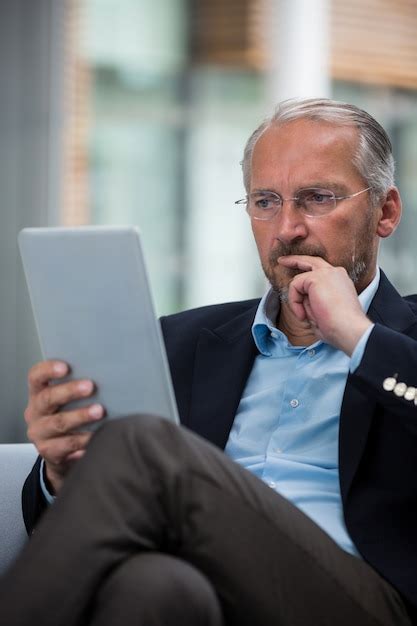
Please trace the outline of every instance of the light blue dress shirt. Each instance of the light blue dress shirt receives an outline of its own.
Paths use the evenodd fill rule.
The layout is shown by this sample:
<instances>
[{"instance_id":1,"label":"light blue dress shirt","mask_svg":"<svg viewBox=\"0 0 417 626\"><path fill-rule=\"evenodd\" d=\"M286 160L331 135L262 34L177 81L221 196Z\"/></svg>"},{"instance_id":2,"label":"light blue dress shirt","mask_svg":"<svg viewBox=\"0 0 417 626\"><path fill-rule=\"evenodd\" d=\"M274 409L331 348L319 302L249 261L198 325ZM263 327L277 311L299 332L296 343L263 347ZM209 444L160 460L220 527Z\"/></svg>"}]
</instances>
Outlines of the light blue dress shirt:
<instances>
[{"instance_id":1,"label":"light blue dress shirt","mask_svg":"<svg viewBox=\"0 0 417 626\"><path fill-rule=\"evenodd\" d=\"M293 346L275 325L279 306L278 296L271 289L260 302L252 328L253 337L259 351L242 396L225 451L234 460L252 472L293 503L320 526L342 548L352 554L359 555L345 527L339 482L338 449L339 421L343 394L349 370L353 372L360 363L372 326L365 331L350 358L344 353L321 341L306 347ZM362 308L366 313L379 285L380 273L378 268L375 278L359 296Z\"/></svg>"}]
</instances>

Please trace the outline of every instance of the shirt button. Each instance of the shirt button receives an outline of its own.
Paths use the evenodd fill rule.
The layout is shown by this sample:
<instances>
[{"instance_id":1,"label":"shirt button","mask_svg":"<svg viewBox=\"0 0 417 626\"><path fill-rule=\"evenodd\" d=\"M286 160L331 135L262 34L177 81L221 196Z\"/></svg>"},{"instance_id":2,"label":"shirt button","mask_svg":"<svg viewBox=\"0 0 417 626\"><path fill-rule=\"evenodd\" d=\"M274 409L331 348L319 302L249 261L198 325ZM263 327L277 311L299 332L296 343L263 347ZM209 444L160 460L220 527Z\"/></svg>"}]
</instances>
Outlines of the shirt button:
<instances>
[{"instance_id":1,"label":"shirt button","mask_svg":"<svg viewBox=\"0 0 417 626\"><path fill-rule=\"evenodd\" d=\"M296 399L292 399L290 402L291 407L294 408L298 407L299 405L299 401Z\"/></svg>"},{"instance_id":2,"label":"shirt button","mask_svg":"<svg viewBox=\"0 0 417 626\"><path fill-rule=\"evenodd\" d=\"M282 452L283 451L279 448L274 448L274 452L277 454L281 454Z\"/></svg>"},{"instance_id":3,"label":"shirt button","mask_svg":"<svg viewBox=\"0 0 417 626\"><path fill-rule=\"evenodd\" d=\"M309 349L307 353L309 357L314 357L316 353L315 349Z\"/></svg>"},{"instance_id":4,"label":"shirt button","mask_svg":"<svg viewBox=\"0 0 417 626\"><path fill-rule=\"evenodd\" d=\"M275 488L276 484L274 481L268 481L268 486L269 484L270 488Z\"/></svg>"}]
</instances>

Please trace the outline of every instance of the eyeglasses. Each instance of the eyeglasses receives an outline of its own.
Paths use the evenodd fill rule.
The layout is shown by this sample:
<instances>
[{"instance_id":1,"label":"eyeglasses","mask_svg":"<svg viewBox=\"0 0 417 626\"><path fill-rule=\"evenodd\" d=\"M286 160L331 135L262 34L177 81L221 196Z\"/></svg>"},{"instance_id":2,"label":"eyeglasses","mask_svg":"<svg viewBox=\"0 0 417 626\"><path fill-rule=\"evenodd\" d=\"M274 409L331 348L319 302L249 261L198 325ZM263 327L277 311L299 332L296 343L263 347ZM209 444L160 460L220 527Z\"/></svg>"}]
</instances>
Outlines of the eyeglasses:
<instances>
[{"instance_id":1,"label":"eyeglasses","mask_svg":"<svg viewBox=\"0 0 417 626\"><path fill-rule=\"evenodd\" d=\"M271 220L279 211L282 207L285 201L294 201L297 208L300 212L309 217L321 217L326 215L335 209L338 201L349 199L357 196L371 189L371 186L349 195L343 196L337 196L330 190L318 188L311 188L301 189L295 197L287 198L283 198L277 193L270 191L260 191L249 194L246 198L236 201L235 204L246 204L246 209L251 218L258 220Z\"/></svg>"}]
</instances>

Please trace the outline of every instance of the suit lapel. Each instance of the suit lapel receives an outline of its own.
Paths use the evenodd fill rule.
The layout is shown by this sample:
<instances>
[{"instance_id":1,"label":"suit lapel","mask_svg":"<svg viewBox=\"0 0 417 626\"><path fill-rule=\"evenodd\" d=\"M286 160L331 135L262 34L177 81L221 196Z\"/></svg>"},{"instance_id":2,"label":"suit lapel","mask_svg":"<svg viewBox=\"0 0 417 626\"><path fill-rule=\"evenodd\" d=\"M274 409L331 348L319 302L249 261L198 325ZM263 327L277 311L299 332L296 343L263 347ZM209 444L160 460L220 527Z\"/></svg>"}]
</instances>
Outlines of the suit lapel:
<instances>
[{"instance_id":1,"label":"suit lapel","mask_svg":"<svg viewBox=\"0 0 417 626\"><path fill-rule=\"evenodd\" d=\"M189 424L190 428L213 443L222 448L226 445L229 434L244 387L252 367L257 351L251 333L251 327L256 311L257 305L224 325L214 330L205 329L201 331L196 350L195 364L193 378Z\"/></svg>"},{"instance_id":2,"label":"suit lapel","mask_svg":"<svg viewBox=\"0 0 417 626\"><path fill-rule=\"evenodd\" d=\"M374 399L352 383L352 377L349 373L346 385L341 410L340 422L339 443L340 479L342 495L346 496L363 455L373 417L377 409L377 405ZM374 323L380 323L402 333L415 322L415 317L406 303L388 280L381 270L381 277L379 286L368 312L368 316Z\"/></svg>"}]
</instances>

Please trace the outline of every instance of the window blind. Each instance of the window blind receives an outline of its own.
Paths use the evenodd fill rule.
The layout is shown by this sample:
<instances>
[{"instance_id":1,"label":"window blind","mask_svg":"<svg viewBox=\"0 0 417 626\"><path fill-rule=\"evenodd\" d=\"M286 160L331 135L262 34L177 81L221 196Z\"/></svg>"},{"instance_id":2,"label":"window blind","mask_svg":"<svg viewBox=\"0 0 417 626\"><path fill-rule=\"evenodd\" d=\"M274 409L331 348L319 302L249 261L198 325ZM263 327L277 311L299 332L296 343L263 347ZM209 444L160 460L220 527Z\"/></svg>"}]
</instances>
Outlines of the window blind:
<instances>
[{"instance_id":1,"label":"window blind","mask_svg":"<svg viewBox=\"0 0 417 626\"><path fill-rule=\"evenodd\" d=\"M337 79L407 88L417 89L417 0L344 0L332 0L330 4L331 9L331 55L330 64L332 78ZM272 0L214 0L190 0L191 22L191 52L193 62L199 64L215 64L238 67L262 71L268 64L266 40L266 26L271 18ZM277 33L280 28L278 12Z\"/></svg>"}]
</instances>

